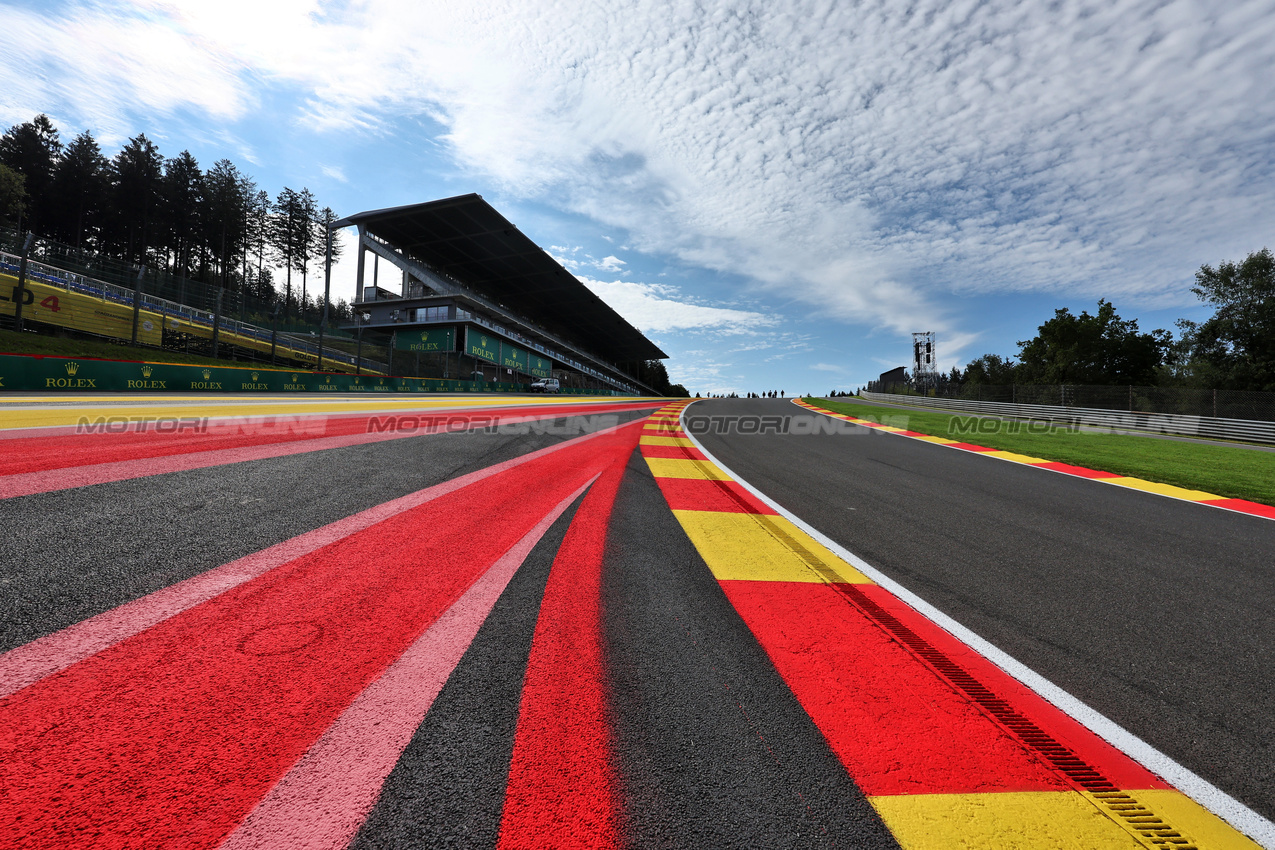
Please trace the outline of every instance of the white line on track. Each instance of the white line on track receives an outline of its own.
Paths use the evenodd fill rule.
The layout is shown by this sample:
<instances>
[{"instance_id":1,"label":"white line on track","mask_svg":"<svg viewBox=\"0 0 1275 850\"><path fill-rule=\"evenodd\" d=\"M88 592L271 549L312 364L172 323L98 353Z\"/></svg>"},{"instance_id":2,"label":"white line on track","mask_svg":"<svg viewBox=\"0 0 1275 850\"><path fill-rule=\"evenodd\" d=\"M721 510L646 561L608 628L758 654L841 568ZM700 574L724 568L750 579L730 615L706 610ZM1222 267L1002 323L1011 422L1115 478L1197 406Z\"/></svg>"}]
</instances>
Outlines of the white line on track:
<instances>
[{"instance_id":1,"label":"white line on track","mask_svg":"<svg viewBox=\"0 0 1275 850\"><path fill-rule=\"evenodd\" d=\"M1094 733L1268 850L1275 850L1275 824L1048 680L907 589L788 510L718 461L684 425L687 405L678 421L686 435L707 458L740 485L869 578L958 639Z\"/></svg>"},{"instance_id":2,"label":"white line on track","mask_svg":"<svg viewBox=\"0 0 1275 850\"><path fill-rule=\"evenodd\" d=\"M586 440L618 430L621 425L562 442L452 479L376 506L204 572L1 654L0 659L0 695L1 699L131 637L152 626L323 546L476 482Z\"/></svg>"},{"instance_id":3,"label":"white line on track","mask_svg":"<svg viewBox=\"0 0 1275 850\"><path fill-rule=\"evenodd\" d=\"M512 577L549 528L595 480L596 475L560 503L468 588L378 679L365 688L221 845L222 850L264 850L286 846L295 850L338 850L347 846L374 806L383 784Z\"/></svg>"}]
</instances>

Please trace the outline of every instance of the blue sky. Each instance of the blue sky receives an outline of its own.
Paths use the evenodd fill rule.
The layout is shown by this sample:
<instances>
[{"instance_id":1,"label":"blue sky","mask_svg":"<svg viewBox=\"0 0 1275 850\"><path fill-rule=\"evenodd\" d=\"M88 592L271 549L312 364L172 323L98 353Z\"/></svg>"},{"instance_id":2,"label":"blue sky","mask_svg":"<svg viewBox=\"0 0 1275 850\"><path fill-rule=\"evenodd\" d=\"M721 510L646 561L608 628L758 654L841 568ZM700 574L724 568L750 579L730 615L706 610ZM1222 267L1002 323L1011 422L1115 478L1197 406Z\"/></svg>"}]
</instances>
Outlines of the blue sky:
<instances>
[{"instance_id":1,"label":"blue sky","mask_svg":"<svg viewBox=\"0 0 1275 850\"><path fill-rule=\"evenodd\" d=\"M987 352L1010 354L1057 308L1090 309L1104 296L1146 330L1208 315L1189 290L1196 268L1270 246L1275 194L1275 105L1267 81L1275 60L1275 2L1114 1L1038 3L871 0L864 2L673 2L320 0L44 0L0 5L7 43L23 47L0 66L0 122L7 126L47 112L67 138L91 128L111 156L128 136L145 131L168 157L188 148L205 167L229 157L268 191L305 186L342 214L477 191L667 351L670 376L695 392L848 390L909 359L911 331L934 330L944 370ZM351 259L335 270L335 296L353 296Z\"/></svg>"}]
</instances>

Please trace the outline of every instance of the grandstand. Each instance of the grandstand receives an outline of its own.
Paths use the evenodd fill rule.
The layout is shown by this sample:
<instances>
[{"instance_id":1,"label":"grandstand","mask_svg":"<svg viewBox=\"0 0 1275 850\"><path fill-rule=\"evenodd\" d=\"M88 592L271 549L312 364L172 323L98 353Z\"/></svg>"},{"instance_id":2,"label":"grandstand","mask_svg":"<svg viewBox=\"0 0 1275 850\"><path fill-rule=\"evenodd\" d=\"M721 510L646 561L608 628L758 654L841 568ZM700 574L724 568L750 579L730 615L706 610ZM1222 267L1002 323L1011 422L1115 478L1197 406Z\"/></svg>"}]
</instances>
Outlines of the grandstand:
<instances>
[{"instance_id":1,"label":"grandstand","mask_svg":"<svg viewBox=\"0 0 1275 850\"><path fill-rule=\"evenodd\" d=\"M418 362L422 356L446 377L480 377L486 381L526 382L553 376L569 386L635 393L658 394L636 378L639 363L668 356L475 193L425 203L357 213L332 225L358 228L358 300L354 305L359 322L351 327L384 340L393 351L412 352ZM380 261L390 264L389 276L402 281L398 293L381 284ZM373 255L370 284L366 255Z\"/></svg>"}]
</instances>

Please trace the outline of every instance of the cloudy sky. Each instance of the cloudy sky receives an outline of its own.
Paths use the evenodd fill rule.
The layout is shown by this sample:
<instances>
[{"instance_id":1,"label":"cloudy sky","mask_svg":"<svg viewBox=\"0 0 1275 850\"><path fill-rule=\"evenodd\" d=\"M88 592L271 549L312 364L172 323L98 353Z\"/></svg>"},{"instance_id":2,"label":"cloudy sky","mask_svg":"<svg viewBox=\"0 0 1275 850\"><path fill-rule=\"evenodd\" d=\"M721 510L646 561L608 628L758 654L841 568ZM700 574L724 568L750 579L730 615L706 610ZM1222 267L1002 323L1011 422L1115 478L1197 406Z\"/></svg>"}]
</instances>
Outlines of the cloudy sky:
<instances>
[{"instance_id":1,"label":"cloudy sky","mask_svg":"<svg viewBox=\"0 0 1275 850\"><path fill-rule=\"evenodd\" d=\"M128 137L145 131L168 157L188 148L204 166L229 157L268 191L306 186L341 214L477 192L670 353L669 374L695 392L850 389L910 358L910 332L935 330L944 370L987 352L1008 354L1058 307L1092 310L1101 296L1148 329L1206 316L1189 290L1196 268L1275 245L1275 103L1268 80L1275 63L1275 0L1095 0L665 2L572 0L133 0L0 1L8 57L0 66L0 122L7 126L47 112L66 138L90 128L111 156ZM353 261L337 270L338 295L353 295Z\"/></svg>"}]
</instances>

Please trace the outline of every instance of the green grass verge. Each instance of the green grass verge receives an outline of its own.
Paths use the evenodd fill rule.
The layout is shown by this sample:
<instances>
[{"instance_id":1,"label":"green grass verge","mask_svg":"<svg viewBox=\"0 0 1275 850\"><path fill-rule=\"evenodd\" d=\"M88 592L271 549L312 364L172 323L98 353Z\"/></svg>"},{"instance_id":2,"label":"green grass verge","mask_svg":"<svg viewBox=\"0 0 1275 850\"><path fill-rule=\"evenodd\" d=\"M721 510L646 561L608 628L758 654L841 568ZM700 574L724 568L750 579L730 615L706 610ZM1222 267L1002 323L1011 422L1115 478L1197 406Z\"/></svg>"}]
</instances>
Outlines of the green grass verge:
<instances>
[{"instance_id":1,"label":"green grass verge","mask_svg":"<svg viewBox=\"0 0 1275 850\"><path fill-rule=\"evenodd\" d=\"M963 431L975 417L924 410L807 398L807 402L834 411L931 435L1065 463L1207 492L1229 498L1241 498L1275 506L1275 453L1222 445L1208 445L1136 436L1055 429L1045 433L1013 432L1012 423L1002 423L996 432Z\"/></svg>"}]
</instances>

